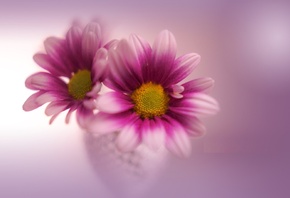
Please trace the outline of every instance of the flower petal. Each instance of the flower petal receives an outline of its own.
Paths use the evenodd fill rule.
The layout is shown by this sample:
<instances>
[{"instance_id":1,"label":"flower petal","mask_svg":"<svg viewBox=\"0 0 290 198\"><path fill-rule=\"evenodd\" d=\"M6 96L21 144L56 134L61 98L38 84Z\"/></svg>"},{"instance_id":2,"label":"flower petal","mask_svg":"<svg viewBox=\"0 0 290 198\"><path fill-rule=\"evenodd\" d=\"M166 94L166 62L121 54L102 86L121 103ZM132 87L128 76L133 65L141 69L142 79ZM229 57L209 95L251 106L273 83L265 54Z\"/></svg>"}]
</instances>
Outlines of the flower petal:
<instances>
[{"instance_id":1,"label":"flower petal","mask_svg":"<svg viewBox=\"0 0 290 198\"><path fill-rule=\"evenodd\" d=\"M67 44L68 44L70 51L71 49L72 54L74 57L78 57L81 53L81 38L82 30L78 26L74 25L69 30L66 35Z\"/></svg>"},{"instance_id":2,"label":"flower petal","mask_svg":"<svg viewBox=\"0 0 290 198\"><path fill-rule=\"evenodd\" d=\"M56 76L64 76L69 77L72 75L70 74L69 74L60 66L54 62L51 58L51 57L46 54L45 54L38 53L33 56L34 61L39 65L39 66L48 71L52 74Z\"/></svg>"},{"instance_id":3,"label":"flower petal","mask_svg":"<svg viewBox=\"0 0 290 198\"><path fill-rule=\"evenodd\" d=\"M185 129L189 136L194 137L199 137L205 134L206 133L206 129L204 125L197 117L193 116L186 116L178 114L174 114L174 116L181 124Z\"/></svg>"},{"instance_id":4,"label":"flower petal","mask_svg":"<svg viewBox=\"0 0 290 198\"><path fill-rule=\"evenodd\" d=\"M100 112L92 117L89 121L87 128L88 131L92 133L98 134L102 134L114 132L120 129L129 122L132 118L132 113L130 112L124 112L117 114L109 114Z\"/></svg>"},{"instance_id":5,"label":"flower petal","mask_svg":"<svg viewBox=\"0 0 290 198\"><path fill-rule=\"evenodd\" d=\"M70 120L72 114L78 107L78 105L74 105L71 107L70 108L65 118L65 123L68 124Z\"/></svg>"},{"instance_id":6,"label":"flower petal","mask_svg":"<svg viewBox=\"0 0 290 198\"><path fill-rule=\"evenodd\" d=\"M170 93L170 97L171 96L174 98L179 99L183 98L183 95L179 93Z\"/></svg>"},{"instance_id":7,"label":"flower petal","mask_svg":"<svg viewBox=\"0 0 290 198\"><path fill-rule=\"evenodd\" d=\"M178 99L183 98L183 95L181 94L184 90L184 87L180 85L175 84L171 86L172 92L170 94L172 97Z\"/></svg>"},{"instance_id":8,"label":"flower petal","mask_svg":"<svg viewBox=\"0 0 290 198\"><path fill-rule=\"evenodd\" d=\"M26 87L33 90L38 90L53 91L51 90L66 91L67 89L67 85L60 79L56 77L49 73L43 72L38 72L28 77L25 82Z\"/></svg>"},{"instance_id":9,"label":"flower petal","mask_svg":"<svg viewBox=\"0 0 290 198\"><path fill-rule=\"evenodd\" d=\"M167 143L166 145L167 149L178 156L183 157L189 157L191 152L191 146L188 135L184 132L180 132L182 131L178 132L175 132L173 136L167 139Z\"/></svg>"},{"instance_id":10,"label":"flower petal","mask_svg":"<svg viewBox=\"0 0 290 198\"><path fill-rule=\"evenodd\" d=\"M91 23L87 24L83 31L83 35L82 36L84 37L90 32L94 33L100 41L102 37L102 33L100 24L96 22L89 22Z\"/></svg>"},{"instance_id":11,"label":"flower petal","mask_svg":"<svg viewBox=\"0 0 290 198\"><path fill-rule=\"evenodd\" d=\"M119 41L116 39L114 39L110 41L104 45L104 48L108 50L111 48L116 48Z\"/></svg>"},{"instance_id":12,"label":"flower petal","mask_svg":"<svg viewBox=\"0 0 290 198\"><path fill-rule=\"evenodd\" d=\"M192 72L196 67L200 61L200 55L199 55L195 53L189 53L191 54L186 54L176 59L175 62L176 68L171 74L168 78L167 83L170 84L174 84L179 82L184 79L189 75L192 73Z\"/></svg>"},{"instance_id":13,"label":"flower petal","mask_svg":"<svg viewBox=\"0 0 290 198\"><path fill-rule=\"evenodd\" d=\"M199 92L201 93L197 93L187 94L185 98L181 101L180 102L170 106L169 109L174 112L177 113L190 116L205 115L212 115L216 114L219 110L219 106L216 100L210 96L206 94Z\"/></svg>"},{"instance_id":14,"label":"flower petal","mask_svg":"<svg viewBox=\"0 0 290 198\"><path fill-rule=\"evenodd\" d=\"M60 70L63 71L63 75L68 77L71 75L73 67L74 64L69 56L68 47L65 40L55 37L48 37L44 42L44 46L47 53L56 67L59 67Z\"/></svg>"},{"instance_id":15,"label":"flower petal","mask_svg":"<svg viewBox=\"0 0 290 198\"><path fill-rule=\"evenodd\" d=\"M167 130L171 130L171 134L169 135L167 135L166 142L166 146L168 150L180 157L189 157L191 152L191 145L188 134L186 132L184 128L177 122L172 119L171 119L169 124L167 124Z\"/></svg>"},{"instance_id":16,"label":"flower petal","mask_svg":"<svg viewBox=\"0 0 290 198\"><path fill-rule=\"evenodd\" d=\"M133 45L139 59L139 60L148 59L150 57L152 50L150 44L145 40L141 37L135 34L131 34L129 38L129 40L132 44ZM143 62L142 60L141 62Z\"/></svg>"},{"instance_id":17,"label":"flower petal","mask_svg":"<svg viewBox=\"0 0 290 198\"><path fill-rule=\"evenodd\" d=\"M137 121L130 123L127 124L121 131L116 140L116 145L118 149L122 152L128 152L134 150L140 143L140 136L139 132L140 124L141 121L137 120Z\"/></svg>"},{"instance_id":18,"label":"flower petal","mask_svg":"<svg viewBox=\"0 0 290 198\"><path fill-rule=\"evenodd\" d=\"M49 122L49 124L52 124L57 117L60 113L56 113L58 114L54 114L51 118Z\"/></svg>"},{"instance_id":19,"label":"flower petal","mask_svg":"<svg viewBox=\"0 0 290 198\"><path fill-rule=\"evenodd\" d=\"M42 104L53 101L58 100L65 100L69 99L69 96L67 94L56 91L48 91L46 92L37 98L36 99L35 101L40 104Z\"/></svg>"},{"instance_id":20,"label":"flower petal","mask_svg":"<svg viewBox=\"0 0 290 198\"><path fill-rule=\"evenodd\" d=\"M198 119L197 118L195 119L190 119L190 123L188 125L187 131L191 137L198 137L203 136L206 132L206 128L204 124Z\"/></svg>"},{"instance_id":21,"label":"flower petal","mask_svg":"<svg viewBox=\"0 0 290 198\"><path fill-rule=\"evenodd\" d=\"M200 78L192 80L183 84L182 87L183 85L185 89L184 93L201 92L206 90L214 86L214 81L213 79L208 77L203 77L205 78Z\"/></svg>"},{"instance_id":22,"label":"flower petal","mask_svg":"<svg viewBox=\"0 0 290 198\"><path fill-rule=\"evenodd\" d=\"M59 101L53 101L46 107L45 112L46 115L49 116L53 115L58 114L63 111L69 108L70 105L69 102L65 101L61 101L57 100Z\"/></svg>"},{"instance_id":23,"label":"flower petal","mask_svg":"<svg viewBox=\"0 0 290 198\"><path fill-rule=\"evenodd\" d=\"M88 66L92 64L92 61L97 50L98 49L100 48L101 44L101 29L99 24L95 22L90 22L85 28L82 35L82 55L85 62Z\"/></svg>"},{"instance_id":24,"label":"flower petal","mask_svg":"<svg viewBox=\"0 0 290 198\"><path fill-rule=\"evenodd\" d=\"M153 120L145 119L142 124L142 141L150 148L155 151L159 150L160 148L164 146L165 140L165 136L166 132L165 129L161 123L160 119L159 118L155 118L155 120Z\"/></svg>"},{"instance_id":25,"label":"flower petal","mask_svg":"<svg viewBox=\"0 0 290 198\"><path fill-rule=\"evenodd\" d=\"M152 51L150 44L142 38L137 35L133 34L131 36L130 34L129 40L132 46L134 46L135 52L136 50L136 55L139 63L139 67L137 73L139 74L142 70L142 75L140 78L146 81L145 79L150 79L150 77L152 74L153 70L152 70L153 68L149 66L149 61L151 57Z\"/></svg>"},{"instance_id":26,"label":"flower petal","mask_svg":"<svg viewBox=\"0 0 290 198\"><path fill-rule=\"evenodd\" d=\"M93 82L99 81L103 81L105 78L108 72L108 60L107 62L108 55L108 51L104 48L100 48L96 53L93 60L92 74L93 78Z\"/></svg>"},{"instance_id":27,"label":"flower petal","mask_svg":"<svg viewBox=\"0 0 290 198\"><path fill-rule=\"evenodd\" d=\"M44 42L44 46L47 53L54 61L58 62L62 62L62 58L61 55L64 54L66 49L64 49L64 42L65 40L55 37L48 37Z\"/></svg>"},{"instance_id":28,"label":"flower petal","mask_svg":"<svg viewBox=\"0 0 290 198\"><path fill-rule=\"evenodd\" d=\"M97 81L91 91L86 94L86 95L90 97L95 98L97 97L99 92L101 89L102 84L101 83Z\"/></svg>"},{"instance_id":29,"label":"flower petal","mask_svg":"<svg viewBox=\"0 0 290 198\"><path fill-rule=\"evenodd\" d=\"M125 41L124 39L119 42L117 47L116 50L111 49L109 52L108 64L110 69L110 78L111 84L112 84L116 87L121 87L123 92L128 92L135 89L140 86L140 85L142 81L141 68L137 58L136 51L135 53L133 47L126 39Z\"/></svg>"},{"instance_id":30,"label":"flower petal","mask_svg":"<svg viewBox=\"0 0 290 198\"><path fill-rule=\"evenodd\" d=\"M84 107L90 110L92 110L96 108L96 104L94 99L87 99L89 100L84 100L83 103Z\"/></svg>"},{"instance_id":31,"label":"flower petal","mask_svg":"<svg viewBox=\"0 0 290 198\"><path fill-rule=\"evenodd\" d=\"M88 32L86 36L83 37L82 44L82 55L84 60L87 65L91 65L92 63L93 58L98 48L98 39L96 35L92 32Z\"/></svg>"},{"instance_id":32,"label":"flower petal","mask_svg":"<svg viewBox=\"0 0 290 198\"><path fill-rule=\"evenodd\" d=\"M117 49L118 55L119 53L120 58L123 62L125 67L127 70L125 71L138 81L142 80L141 65L139 61L139 57L141 60L141 58L145 59L145 57L141 57L146 55L144 54L140 54L145 52L143 52L137 51L136 47L134 42L125 40L121 40L118 44Z\"/></svg>"},{"instance_id":33,"label":"flower petal","mask_svg":"<svg viewBox=\"0 0 290 198\"><path fill-rule=\"evenodd\" d=\"M177 48L175 39L172 33L167 30L164 30L159 34L154 43L152 49L152 66L154 70L152 74L151 73L154 82L155 81L161 83L161 84L169 78L167 77L171 74L175 67L174 62L176 54L176 48Z\"/></svg>"},{"instance_id":34,"label":"flower petal","mask_svg":"<svg viewBox=\"0 0 290 198\"><path fill-rule=\"evenodd\" d=\"M41 96L41 95L45 93L44 91L39 91L33 94L27 99L23 105L23 107L22 107L24 111L30 111L35 109L43 105L45 103L40 103L36 101L37 98Z\"/></svg>"},{"instance_id":35,"label":"flower petal","mask_svg":"<svg viewBox=\"0 0 290 198\"><path fill-rule=\"evenodd\" d=\"M173 91L173 92L178 93L182 93L184 91L184 87L180 85L175 84L171 86Z\"/></svg>"},{"instance_id":36,"label":"flower petal","mask_svg":"<svg viewBox=\"0 0 290 198\"><path fill-rule=\"evenodd\" d=\"M190 99L194 101L192 101L196 109L194 110L197 112L201 112L199 113L205 112L203 113L213 115L216 114L219 110L219 106L217 101L212 97L206 94L202 93L193 93L190 98Z\"/></svg>"},{"instance_id":37,"label":"flower petal","mask_svg":"<svg viewBox=\"0 0 290 198\"><path fill-rule=\"evenodd\" d=\"M163 62L170 63L169 66L174 61L176 54L177 44L176 46L176 41L172 33L167 30L163 30L158 36L155 41L152 48L153 60L155 66L159 66L157 65L161 62L162 64Z\"/></svg>"},{"instance_id":38,"label":"flower petal","mask_svg":"<svg viewBox=\"0 0 290 198\"><path fill-rule=\"evenodd\" d=\"M134 106L131 101L130 103L129 97L121 93L115 92L110 92L103 95L100 95L97 99L96 104L97 102L97 109L102 112L109 113L117 113L125 111L130 109Z\"/></svg>"},{"instance_id":39,"label":"flower petal","mask_svg":"<svg viewBox=\"0 0 290 198\"><path fill-rule=\"evenodd\" d=\"M93 110L91 109L89 109L84 106L81 106L77 108L76 115L77 121L80 127L86 129L87 127L89 122L93 116Z\"/></svg>"}]
</instances>

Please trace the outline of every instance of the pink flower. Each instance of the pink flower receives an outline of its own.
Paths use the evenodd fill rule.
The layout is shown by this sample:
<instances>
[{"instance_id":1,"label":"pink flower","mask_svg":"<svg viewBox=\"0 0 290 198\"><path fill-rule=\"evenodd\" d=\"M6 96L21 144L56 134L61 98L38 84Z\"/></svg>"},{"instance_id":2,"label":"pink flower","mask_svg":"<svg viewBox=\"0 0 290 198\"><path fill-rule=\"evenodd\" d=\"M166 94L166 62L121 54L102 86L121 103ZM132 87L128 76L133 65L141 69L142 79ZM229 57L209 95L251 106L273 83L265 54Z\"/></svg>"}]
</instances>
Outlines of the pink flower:
<instances>
[{"instance_id":1,"label":"pink flower","mask_svg":"<svg viewBox=\"0 0 290 198\"><path fill-rule=\"evenodd\" d=\"M104 36L99 24L95 22L91 22L86 27L82 28L76 24L71 27L64 38L49 37L44 41L44 45L46 53L38 53L33 56L36 63L47 71L35 73L26 79L25 84L27 88L38 91L27 99L23 106L24 111L30 111L35 109L48 102L50 104L46 107L45 114L51 116L50 123L63 111L68 110L66 118L66 123L68 123L72 112L76 111L77 121L81 127L85 127L87 118L92 115L95 108L95 100L101 87L101 83L105 78L107 74L106 64L107 50L114 42L113 41L104 45Z\"/></svg>"},{"instance_id":2,"label":"pink flower","mask_svg":"<svg viewBox=\"0 0 290 198\"><path fill-rule=\"evenodd\" d=\"M194 137L201 136L205 131L205 127L197 117L199 115L211 115L217 112L219 108L217 101L203 92L213 86L214 81L210 78L200 78L181 84L179 83L190 74L200 61L200 56L194 53L186 54L180 57L176 58L176 42L174 36L167 30L161 32L155 41L152 48L148 43L141 38L135 35L131 35L129 40L121 40L115 49L109 49L109 58L110 76L103 83L114 91L112 91L98 97L97 102L97 107L100 112L91 119L88 125L88 130L97 134L102 134L116 131L120 131L116 144L121 151L130 151L134 149L142 142L146 144L153 149L159 149L160 146L166 146L168 150L180 156L190 156L191 146L189 137Z\"/></svg>"}]
</instances>

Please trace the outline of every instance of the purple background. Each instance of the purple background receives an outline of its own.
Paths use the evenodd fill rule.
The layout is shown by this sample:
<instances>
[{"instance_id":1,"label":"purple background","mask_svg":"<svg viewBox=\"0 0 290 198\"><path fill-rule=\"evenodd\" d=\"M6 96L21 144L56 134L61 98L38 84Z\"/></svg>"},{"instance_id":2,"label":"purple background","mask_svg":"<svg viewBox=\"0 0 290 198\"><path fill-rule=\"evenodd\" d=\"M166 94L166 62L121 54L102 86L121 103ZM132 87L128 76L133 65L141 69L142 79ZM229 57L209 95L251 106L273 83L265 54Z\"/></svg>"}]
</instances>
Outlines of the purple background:
<instances>
[{"instance_id":1,"label":"purple background","mask_svg":"<svg viewBox=\"0 0 290 198\"><path fill-rule=\"evenodd\" d=\"M48 119L43 112L44 108L28 113L23 112L21 106L25 100L32 92L24 88L24 78L39 69L32 60L32 55L42 48L42 42L48 35L62 36L74 18L87 22L94 17L101 17L109 26L113 37L122 38L126 37L132 32L139 34L152 43L156 35L163 29L168 29L174 33L177 41L179 55L190 52L198 52L202 57L202 61L191 77L211 76L217 82L211 93L220 103L221 110L217 116L203 119L206 123L208 130L206 137L192 141L193 149L191 157L185 161L173 157L164 169L156 184L141 197L187 197L222 198L290 197L289 153L290 111L290 1L246 1L212 0L201 1L183 0L174 2L168 1L108 1L104 2L90 1L15 1L0 2L0 63L1 71L0 84L1 88L0 157L0 197L7 198L29 197L34 198L52 197L56 198L69 197L115 197L109 185L105 185L94 173L87 159L81 131L76 127L74 122L70 125L64 125L64 116L60 116L53 125L48 126Z\"/></svg>"}]
</instances>

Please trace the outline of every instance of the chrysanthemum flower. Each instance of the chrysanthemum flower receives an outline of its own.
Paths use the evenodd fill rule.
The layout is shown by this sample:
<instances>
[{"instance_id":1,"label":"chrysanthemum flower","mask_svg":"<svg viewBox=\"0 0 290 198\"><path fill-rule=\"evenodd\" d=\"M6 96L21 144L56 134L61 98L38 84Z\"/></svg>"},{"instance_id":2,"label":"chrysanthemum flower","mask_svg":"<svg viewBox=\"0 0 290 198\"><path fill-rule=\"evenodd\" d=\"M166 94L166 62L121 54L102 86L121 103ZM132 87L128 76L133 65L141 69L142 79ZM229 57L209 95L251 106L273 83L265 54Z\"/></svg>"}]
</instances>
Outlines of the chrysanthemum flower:
<instances>
[{"instance_id":1,"label":"chrysanthemum flower","mask_svg":"<svg viewBox=\"0 0 290 198\"><path fill-rule=\"evenodd\" d=\"M24 111L30 111L35 109L48 102L50 104L46 107L45 114L51 116L50 123L63 111L68 110L66 117L66 122L68 123L72 112L76 111L77 120L80 126L84 127L88 116L91 116L95 107L95 100L101 87L101 83L105 78L107 74L106 62L107 56L107 49L115 42L104 44L104 35L99 24L95 22L91 22L84 29L80 25L74 24L68 31L65 38L49 37L44 41L44 45L46 53L38 53L33 56L36 63L46 71L36 73L27 78L25 82L26 87L33 90L37 90L37 92L30 96L23 105Z\"/></svg>"},{"instance_id":2,"label":"chrysanthemum flower","mask_svg":"<svg viewBox=\"0 0 290 198\"><path fill-rule=\"evenodd\" d=\"M109 59L110 75L108 79L103 83L114 91L112 91L98 97L97 102L97 107L100 112L91 119L88 129L93 133L100 134L118 131L120 132L116 142L119 149L123 151L129 151L135 149L142 141L153 149L157 149L161 146L165 145L170 151L180 156L189 156L191 149L191 145L189 137L194 137L201 136L205 131L205 127L197 117L199 115L215 114L219 109L217 101L203 92L212 86L214 82L211 78L201 78L193 80L180 84L180 82L189 75L200 61L200 57L197 53L192 53L176 58L176 42L174 36L166 30L161 32L155 41L152 48L148 43L141 38L135 35L131 35L129 40L121 40L115 49L109 50Z\"/></svg>"}]
</instances>

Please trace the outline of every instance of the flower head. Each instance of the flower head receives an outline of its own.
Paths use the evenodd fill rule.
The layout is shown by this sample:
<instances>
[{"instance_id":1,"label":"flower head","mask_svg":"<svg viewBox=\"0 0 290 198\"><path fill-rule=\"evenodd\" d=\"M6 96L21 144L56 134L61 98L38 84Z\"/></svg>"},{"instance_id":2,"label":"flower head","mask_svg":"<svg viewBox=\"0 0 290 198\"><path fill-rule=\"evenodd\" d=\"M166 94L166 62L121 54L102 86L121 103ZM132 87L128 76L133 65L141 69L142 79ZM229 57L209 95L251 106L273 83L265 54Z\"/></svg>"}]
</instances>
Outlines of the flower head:
<instances>
[{"instance_id":1,"label":"flower head","mask_svg":"<svg viewBox=\"0 0 290 198\"><path fill-rule=\"evenodd\" d=\"M169 31L165 30L159 34L152 47L148 43L138 36L132 34L128 40L121 40L115 49L109 49L109 58L110 76L103 83L114 91L112 91L98 97L97 102L97 107L100 112L93 117L89 123L88 128L91 132L99 134L117 131L120 131L117 141L118 148L124 151L129 151L135 149L142 141L154 150L164 145L172 152L180 156L189 156L191 149L189 137L194 137L201 136L205 131L205 127L197 117L200 114L215 114L219 109L217 101L203 92L212 86L214 82L211 78L200 78L181 84L179 83L190 74L200 61L200 56L194 53L186 54L176 58L176 44L174 36Z\"/></svg>"},{"instance_id":2,"label":"flower head","mask_svg":"<svg viewBox=\"0 0 290 198\"><path fill-rule=\"evenodd\" d=\"M80 25L74 24L68 31L65 38L49 37L44 41L45 53L38 53L33 56L36 63L46 71L33 74L26 79L25 84L27 88L38 91L27 99L23 106L24 111L30 111L39 107L48 102L50 102L45 111L46 115L51 116L50 123L63 111L68 110L66 121L68 123L72 112L76 111L77 120L81 127L84 127L88 116L92 115L95 108L95 100L101 87L101 82L106 78L107 72L106 64L107 62L107 50L115 41L104 44L104 36L101 28L99 24L95 22L91 22L84 29Z\"/></svg>"}]
</instances>

